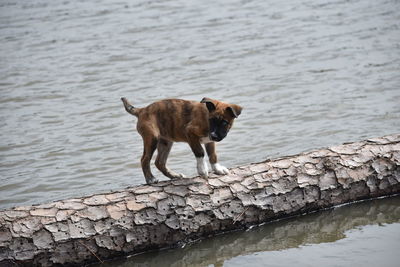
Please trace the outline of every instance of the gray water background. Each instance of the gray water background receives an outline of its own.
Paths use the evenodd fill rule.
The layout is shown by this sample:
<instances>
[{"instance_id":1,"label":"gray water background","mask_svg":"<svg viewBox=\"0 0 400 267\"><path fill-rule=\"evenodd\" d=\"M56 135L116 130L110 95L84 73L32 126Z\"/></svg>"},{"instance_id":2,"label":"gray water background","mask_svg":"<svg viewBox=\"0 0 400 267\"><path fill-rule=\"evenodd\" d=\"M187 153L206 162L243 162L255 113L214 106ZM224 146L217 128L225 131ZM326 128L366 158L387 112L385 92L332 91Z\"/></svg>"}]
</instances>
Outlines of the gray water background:
<instances>
[{"instance_id":1,"label":"gray water background","mask_svg":"<svg viewBox=\"0 0 400 267\"><path fill-rule=\"evenodd\" d=\"M136 119L124 111L119 99L124 95L140 108L162 98L181 98L195 100L210 97L242 105L244 109L227 138L217 145L220 163L228 167L236 166L332 145L400 132L400 1L344 0L231 1L181 1L175 0L151 1L137 0L133 1L1 0L0 8L0 208L37 203L123 188L144 183L139 163L142 151L142 141L135 129ZM398 255L391 257L383 252L400 246L397 237L400 233L398 220L385 233L367 226L348 244L360 257L349 258L345 251L341 251L343 266L355 266L362 257L374 263L372 257L398 261ZM315 242L315 250L291 254L284 245L281 258L259 252L225 261L224 266L241 266L247 262L280 266L284 259L297 259L304 264L312 253L335 249ZM169 162L171 169L192 176L196 174L195 160L187 144L175 144ZM279 238L270 242L278 244L291 241L289 233L285 230ZM374 242L379 239L383 248L378 251L373 247L364 247L365 242ZM386 218L399 210L384 209L379 216ZM327 261L333 263L339 259L329 257L323 261L312 261L316 267ZM262 230L249 239L269 233ZM324 230L317 230L315 234L324 236ZM369 220L367 213L358 220ZM158 178L165 178L153 168ZM271 249L278 255L280 247ZM328 221L335 218L325 213ZM301 235L301 231L295 227L293 231ZM145 263L154 256L145 256ZM380 223L392 223L389 218Z\"/></svg>"},{"instance_id":2,"label":"gray water background","mask_svg":"<svg viewBox=\"0 0 400 267\"><path fill-rule=\"evenodd\" d=\"M244 109L228 136L217 148L221 164L231 167L327 146L400 132L400 1L305 1L176 1L118 1L2 0L0 4L0 208L37 203L115 189L145 183L139 164L142 151L142 141L135 129L136 119L123 110L119 97L125 96L139 108L162 98L181 98L200 101L205 96L243 105ZM195 160L187 144L175 144L169 162L171 168L188 176L196 175ZM165 178L153 168L158 178Z\"/></svg>"}]
</instances>

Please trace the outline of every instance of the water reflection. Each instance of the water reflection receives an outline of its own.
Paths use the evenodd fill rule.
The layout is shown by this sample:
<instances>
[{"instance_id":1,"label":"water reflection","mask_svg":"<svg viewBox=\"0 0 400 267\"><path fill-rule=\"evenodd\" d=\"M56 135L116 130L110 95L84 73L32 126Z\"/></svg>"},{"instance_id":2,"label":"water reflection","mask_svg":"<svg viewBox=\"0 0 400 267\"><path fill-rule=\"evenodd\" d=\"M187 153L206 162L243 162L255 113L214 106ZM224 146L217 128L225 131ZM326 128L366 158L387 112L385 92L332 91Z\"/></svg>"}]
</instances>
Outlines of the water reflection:
<instances>
[{"instance_id":1,"label":"water reflection","mask_svg":"<svg viewBox=\"0 0 400 267\"><path fill-rule=\"evenodd\" d=\"M182 249L173 249L142 254L123 260L107 263L101 266L115 266L134 267L165 266L177 267L188 266L223 266L225 261L238 256L267 251L280 251L299 247L308 244L317 244L337 241L346 237L346 231L368 225L376 225L391 224L400 222L400 196L390 198L358 203L303 216L275 222L246 231L231 233L219 236L193 244Z\"/></svg>"}]
</instances>

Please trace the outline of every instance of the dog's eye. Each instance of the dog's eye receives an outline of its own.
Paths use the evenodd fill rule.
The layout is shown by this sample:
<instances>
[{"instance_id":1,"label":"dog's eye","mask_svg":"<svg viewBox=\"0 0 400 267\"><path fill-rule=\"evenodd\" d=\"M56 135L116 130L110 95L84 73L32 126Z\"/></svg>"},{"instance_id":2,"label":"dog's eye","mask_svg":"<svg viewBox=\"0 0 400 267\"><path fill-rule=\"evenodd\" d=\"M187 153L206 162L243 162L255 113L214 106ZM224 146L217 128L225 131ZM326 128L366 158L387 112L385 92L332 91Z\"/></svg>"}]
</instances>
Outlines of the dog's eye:
<instances>
[{"instance_id":1,"label":"dog's eye","mask_svg":"<svg viewBox=\"0 0 400 267\"><path fill-rule=\"evenodd\" d=\"M224 120L222 120L221 123L224 127L225 126L229 124L228 121Z\"/></svg>"}]
</instances>

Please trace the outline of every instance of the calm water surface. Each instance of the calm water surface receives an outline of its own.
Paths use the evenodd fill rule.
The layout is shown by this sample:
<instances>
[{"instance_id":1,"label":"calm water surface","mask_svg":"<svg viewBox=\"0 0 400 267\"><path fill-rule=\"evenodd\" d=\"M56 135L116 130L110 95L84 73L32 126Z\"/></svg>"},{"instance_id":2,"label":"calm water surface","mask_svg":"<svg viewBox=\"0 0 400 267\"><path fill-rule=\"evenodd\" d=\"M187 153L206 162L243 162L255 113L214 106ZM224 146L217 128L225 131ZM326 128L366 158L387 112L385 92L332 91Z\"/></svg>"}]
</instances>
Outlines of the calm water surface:
<instances>
[{"instance_id":1,"label":"calm water surface","mask_svg":"<svg viewBox=\"0 0 400 267\"><path fill-rule=\"evenodd\" d=\"M164 98L180 98L199 100L206 96L242 105L244 110L228 137L218 146L220 162L230 167L349 141L400 132L400 1L142 1L63 1L54 0L6 1L0 2L0 179L1 207L29 204L120 188L145 182L139 164L142 151L142 141L135 129L136 119L123 110L119 97L125 96L139 107ZM178 144L173 147L170 163L171 168L190 176L195 174L195 161L187 144Z\"/></svg>"},{"instance_id":2,"label":"calm water surface","mask_svg":"<svg viewBox=\"0 0 400 267\"><path fill-rule=\"evenodd\" d=\"M139 107L164 98L182 98L199 101L205 96L243 105L244 109L229 135L218 147L220 162L229 167L345 142L400 132L400 0L321 1L315 0L261 1L223 1L167 1L128 1L2 0L0 6L0 208L37 203L126 187L144 182L139 163L142 151L142 140L135 130L136 119L124 111L119 99L124 95ZM195 175L195 161L187 144L175 144L169 162L170 168L189 176ZM165 179L158 171L154 172L160 178Z\"/></svg>"}]
</instances>

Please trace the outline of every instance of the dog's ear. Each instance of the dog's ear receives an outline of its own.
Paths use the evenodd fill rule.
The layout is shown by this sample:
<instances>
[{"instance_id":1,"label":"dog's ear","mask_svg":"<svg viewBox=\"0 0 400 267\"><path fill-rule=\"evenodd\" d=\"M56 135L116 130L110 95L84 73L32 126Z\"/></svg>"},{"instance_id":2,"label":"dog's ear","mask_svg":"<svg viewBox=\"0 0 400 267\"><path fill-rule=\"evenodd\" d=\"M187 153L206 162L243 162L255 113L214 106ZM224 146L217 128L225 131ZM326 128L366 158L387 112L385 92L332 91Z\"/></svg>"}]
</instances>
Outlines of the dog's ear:
<instances>
[{"instance_id":1,"label":"dog's ear","mask_svg":"<svg viewBox=\"0 0 400 267\"><path fill-rule=\"evenodd\" d=\"M227 110L229 114L230 113L233 118L236 118L241 114L242 108L241 106L233 104L232 104L225 109Z\"/></svg>"},{"instance_id":2,"label":"dog's ear","mask_svg":"<svg viewBox=\"0 0 400 267\"><path fill-rule=\"evenodd\" d=\"M209 111L210 112L214 111L216 109L216 105L214 104L214 100L213 100L209 98L204 97L201 101L200 103L205 103L207 107L207 108Z\"/></svg>"}]
</instances>

